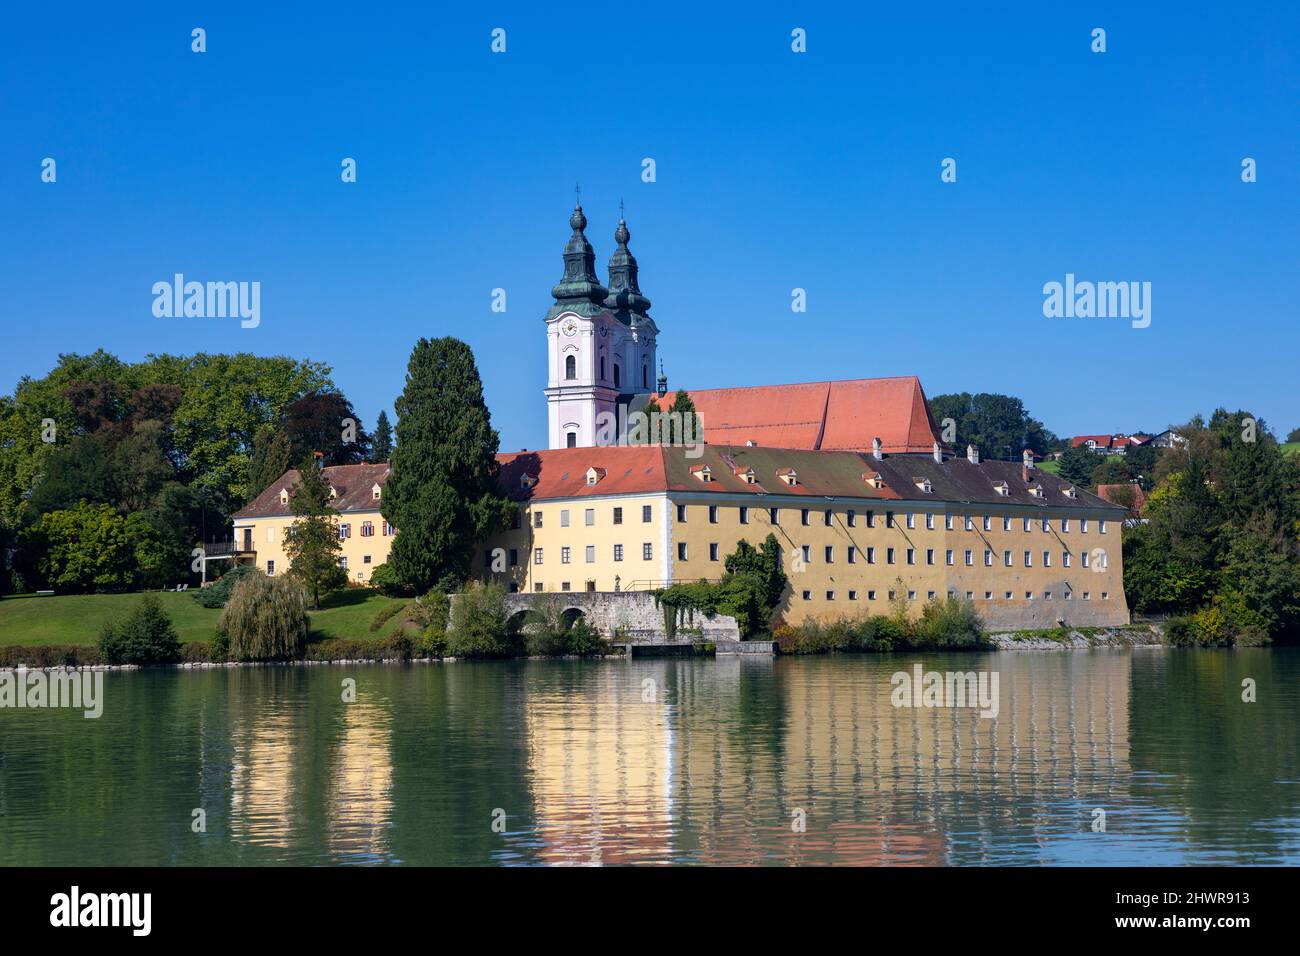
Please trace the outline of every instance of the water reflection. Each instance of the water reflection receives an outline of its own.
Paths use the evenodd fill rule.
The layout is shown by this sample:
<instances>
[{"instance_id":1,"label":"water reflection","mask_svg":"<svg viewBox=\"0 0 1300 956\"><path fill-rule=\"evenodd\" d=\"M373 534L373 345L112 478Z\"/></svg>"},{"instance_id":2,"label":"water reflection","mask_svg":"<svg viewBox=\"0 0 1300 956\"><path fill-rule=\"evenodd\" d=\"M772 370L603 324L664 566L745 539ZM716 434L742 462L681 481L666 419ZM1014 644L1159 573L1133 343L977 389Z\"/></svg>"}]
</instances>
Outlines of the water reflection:
<instances>
[{"instance_id":1,"label":"water reflection","mask_svg":"<svg viewBox=\"0 0 1300 956\"><path fill-rule=\"evenodd\" d=\"M1299 861L1300 655L1290 651L1184 652L1148 650L759 660L574 662L240 669L108 676L105 716L96 722L52 711L0 714L0 863L87 863L732 864L934 865L938 864L1275 863ZM971 710L892 707L890 675L918 661L928 670L996 670L1000 676L1000 714L987 720ZM1258 703L1241 701L1241 680L1257 682ZM356 702L342 700L343 677L357 680ZM194 807L206 810L206 828L190 826Z\"/></svg>"}]
</instances>

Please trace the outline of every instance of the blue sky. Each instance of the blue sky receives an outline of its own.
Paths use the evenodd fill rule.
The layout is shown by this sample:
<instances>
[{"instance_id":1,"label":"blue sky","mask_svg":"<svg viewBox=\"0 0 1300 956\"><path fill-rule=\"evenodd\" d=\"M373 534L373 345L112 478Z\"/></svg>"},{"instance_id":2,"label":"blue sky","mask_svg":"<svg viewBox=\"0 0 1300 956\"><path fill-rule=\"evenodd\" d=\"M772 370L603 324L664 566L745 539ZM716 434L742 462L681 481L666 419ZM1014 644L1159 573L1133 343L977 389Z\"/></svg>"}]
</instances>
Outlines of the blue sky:
<instances>
[{"instance_id":1,"label":"blue sky","mask_svg":"<svg viewBox=\"0 0 1300 956\"><path fill-rule=\"evenodd\" d=\"M1221 406L1250 408L1283 433L1300 425L1295 277L1300 274L1300 18L1295 5L1008 5L995 13L966 3L915 13L863 4L751 4L715 15L699 4L500 6L478 13L426 5L159 4L9 7L0 36L0 286L4 300L0 392L49 369L60 352L106 349L133 361L150 352L249 351L324 360L367 424L399 394L410 347L419 336L458 335L474 348L505 451L546 444L544 316L560 269L575 181L579 181L602 276L622 197L671 386L710 387L916 373L930 395L961 390L1012 393L1058 434L1160 427ZM179 272L198 280L260 281L262 325L241 330L235 320L154 318L150 286ZM1042 286L1067 274L1098 281L1150 281L1153 323L1142 330L1121 319L1045 319ZM340 182L342 157L358 160L358 183ZM206 28L208 52L190 52L190 30ZM58 183L40 182L40 161L56 158ZM1258 161L1258 183L1241 183L1242 158ZM807 289L807 313L790 312L792 288ZM490 53L492 28L506 29L507 53ZM1092 28L1107 30L1107 53L1090 52ZM957 159L957 183L939 181L944 157ZM790 51L793 28L807 30L807 54ZM507 290L507 313L489 310L494 287ZM641 182L642 158L656 159L657 182Z\"/></svg>"}]
</instances>

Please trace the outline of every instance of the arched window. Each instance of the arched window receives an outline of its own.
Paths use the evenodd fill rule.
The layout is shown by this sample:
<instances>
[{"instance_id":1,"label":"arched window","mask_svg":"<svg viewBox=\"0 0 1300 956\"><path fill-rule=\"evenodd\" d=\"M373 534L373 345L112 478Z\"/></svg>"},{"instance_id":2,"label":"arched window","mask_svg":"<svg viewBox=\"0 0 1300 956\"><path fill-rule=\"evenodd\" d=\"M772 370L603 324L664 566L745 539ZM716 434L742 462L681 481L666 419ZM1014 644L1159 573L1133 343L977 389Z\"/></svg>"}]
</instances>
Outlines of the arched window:
<instances>
[{"instance_id":1,"label":"arched window","mask_svg":"<svg viewBox=\"0 0 1300 956\"><path fill-rule=\"evenodd\" d=\"M643 365L643 369L642 370L643 374L642 376L643 380L642 385L643 388L648 388L648 373L647 366Z\"/></svg>"},{"instance_id":2,"label":"arched window","mask_svg":"<svg viewBox=\"0 0 1300 956\"><path fill-rule=\"evenodd\" d=\"M571 448L576 447L576 432L568 432L566 436L566 447Z\"/></svg>"},{"instance_id":3,"label":"arched window","mask_svg":"<svg viewBox=\"0 0 1300 956\"><path fill-rule=\"evenodd\" d=\"M615 362L613 372L614 372L613 383L616 388L620 386L620 366Z\"/></svg>"},{"instance_id":4,"label":"arched window","mask_svg":"<svg viewBox=\"0 0 1300 956\"><path fill-rule=\"evenodd\" d=\"M602 381L606 380L606 367L605 356L601 354L600 361L600 380Z\"/></svg>"},{"instance_id":5,"label":"arched window","mask_svg":"<svg viewBox=\"0 0 1300 956\"><path fill-rule=\"evenodd\" d=\"M565 360L565 376L566 380L571 380L576 379L576 360L574 355L568 355Z\"/></svg>"}]
</instances>

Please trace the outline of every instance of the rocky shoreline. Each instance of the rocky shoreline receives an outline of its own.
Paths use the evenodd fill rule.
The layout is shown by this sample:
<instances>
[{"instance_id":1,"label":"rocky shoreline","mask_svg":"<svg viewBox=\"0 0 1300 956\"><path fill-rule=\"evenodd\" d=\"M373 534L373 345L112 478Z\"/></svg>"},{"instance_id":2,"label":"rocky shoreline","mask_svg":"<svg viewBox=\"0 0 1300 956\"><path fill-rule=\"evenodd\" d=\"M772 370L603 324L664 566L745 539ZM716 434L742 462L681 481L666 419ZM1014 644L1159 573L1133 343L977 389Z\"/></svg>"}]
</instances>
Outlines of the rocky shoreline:
<instances>
[{"instance_id":1,"label":"rocky shoreline","mask_svg":"<svg viewBox=\"0 0 1300 956\"><path fill-rule=\"evenodd\" d=\"M1113 628L1060 628L1043 631L1025 631L989 634L990 640L998 650L1067 650L1101 648L1159 647L1168 646L1162 625L1148 624Z\"/></svg>"}]
</instances>

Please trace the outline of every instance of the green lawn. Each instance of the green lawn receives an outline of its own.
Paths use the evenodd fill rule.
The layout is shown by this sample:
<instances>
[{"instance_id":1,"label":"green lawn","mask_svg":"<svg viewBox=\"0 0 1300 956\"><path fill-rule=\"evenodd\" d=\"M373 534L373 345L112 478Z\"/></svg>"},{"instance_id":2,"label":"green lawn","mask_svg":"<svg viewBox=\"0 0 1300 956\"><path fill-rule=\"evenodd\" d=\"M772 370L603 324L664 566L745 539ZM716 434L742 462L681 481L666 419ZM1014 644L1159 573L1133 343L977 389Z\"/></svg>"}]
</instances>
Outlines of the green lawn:
<instances>
[{"instance_id":1,"label":"green lawn","mask_svg":"<svg viewBox=\"0 0 1300 956\"><path fill-rule=\"evenodd\" d=\"M1280 446L1284 455L1290 455L1300 453L1300 442L1293 442L1289 443L1284 443Z\"/></svg>"},{"instance_id":2,"label":"green lawn","mask_svg":"<svg viewBox=\"0 0 1300 956\"><path fill-rule=\"evenodd\" d=\"M124 617L139 600L139 594L96 594L45 597L27 596L10 596L0 600L0 645L68 645L97 643L103 621ZM312 637L364 639L381 637L395 627L396 617L377 632L369 631L369 623L381 609L400 600L386 597L368 589L349 589L322 601L323 609L311 613ZM221 610L203 608L194 599L191 593L162 592L157 594L183 642L211 640Z\"/></svg>"},{"instance_id":3,"label":"green lawn","mask_svg":"<svg viewBox=\"0 0 1300 956\"><path fill-rule=\"evenodd\" d=\"M1043 460L1037 464L1037 467L1043 471L1055 475L1059 475L1059 461L1053 460Z\"/></svg>"}]
</instances>

